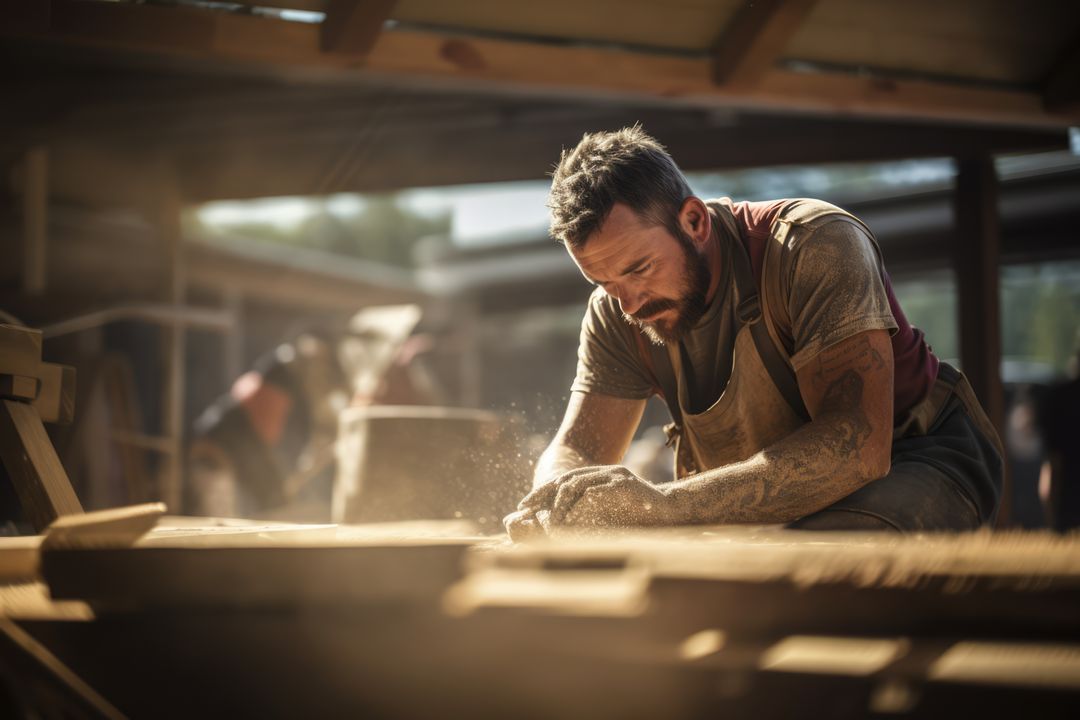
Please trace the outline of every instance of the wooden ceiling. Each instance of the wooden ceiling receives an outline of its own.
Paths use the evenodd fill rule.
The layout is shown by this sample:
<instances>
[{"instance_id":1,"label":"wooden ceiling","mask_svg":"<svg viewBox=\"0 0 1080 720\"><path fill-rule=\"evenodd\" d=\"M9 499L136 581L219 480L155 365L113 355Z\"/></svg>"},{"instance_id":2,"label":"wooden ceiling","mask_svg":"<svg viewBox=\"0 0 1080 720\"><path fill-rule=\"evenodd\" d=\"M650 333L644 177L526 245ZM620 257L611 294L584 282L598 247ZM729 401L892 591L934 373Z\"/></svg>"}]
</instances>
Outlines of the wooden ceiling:
<instances>
[{"instance_id":1,"label":"wooden ceiling","mask_svg":"<svg viewBox=\"0 0 1080 720\"><path fill-rule=\"evenodd\" d=\"M1051 0L654 0L469 0L258 0L251 2L103 2L95 0L5 0L0 36L7 73L0 149L13 157L30 145L49 145L54 163L50 182L57 191L96 200L135 199L146 191L148 174L175 178L186 200L319 193L543 177L562 147L589 131L642 121L688 169L1030 150L1065 146L1067 126L1080 124L1080 3ZM280 16L281 9L320 13L299 21Z\"/></svg>"}]
</instances>

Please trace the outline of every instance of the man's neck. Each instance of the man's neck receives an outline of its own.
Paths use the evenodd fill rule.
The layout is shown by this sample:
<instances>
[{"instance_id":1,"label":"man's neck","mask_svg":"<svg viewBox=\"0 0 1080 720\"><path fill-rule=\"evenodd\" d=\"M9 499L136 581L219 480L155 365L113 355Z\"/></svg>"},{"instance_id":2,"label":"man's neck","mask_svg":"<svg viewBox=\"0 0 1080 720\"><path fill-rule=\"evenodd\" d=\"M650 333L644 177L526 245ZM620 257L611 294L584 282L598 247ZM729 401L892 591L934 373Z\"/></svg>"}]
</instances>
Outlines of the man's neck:
<instances>
[{"instance_id":1,"label":"man's neck","mask_svg":"<svg viewBox=\"0 0 1080 720\"><path fill-rule=\"evenodd\" d=\"M723 269L723 261L721 249L724 245L723 236L727 231L724 224L717 216L715 211L710 207L708 207L711 226L710 242L706 246L705 253L710 272L710 282L706 297L707 303L711 305L718 291Z\"/></svg>"}]
</instances>

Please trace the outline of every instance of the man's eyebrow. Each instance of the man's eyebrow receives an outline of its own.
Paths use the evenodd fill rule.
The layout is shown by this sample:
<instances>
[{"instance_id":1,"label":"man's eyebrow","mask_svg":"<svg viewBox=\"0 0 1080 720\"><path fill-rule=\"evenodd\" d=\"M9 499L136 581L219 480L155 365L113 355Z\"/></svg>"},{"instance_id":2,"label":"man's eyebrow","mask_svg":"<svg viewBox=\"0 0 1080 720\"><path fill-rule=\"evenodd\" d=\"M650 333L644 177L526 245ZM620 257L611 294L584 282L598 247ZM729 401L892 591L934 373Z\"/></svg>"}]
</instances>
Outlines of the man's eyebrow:
<instances>
[{"instance_id":1,"label":"man's eyebrow","mask_svg":"<svg viewBox=\"0 0 1080 720\"><path fill-rule=\"evenodd\" d=\"M623 275L631 274L649 262L651 258L647 256L640 258L624 268L621 273Z\"/></svg>"}]
</instances>

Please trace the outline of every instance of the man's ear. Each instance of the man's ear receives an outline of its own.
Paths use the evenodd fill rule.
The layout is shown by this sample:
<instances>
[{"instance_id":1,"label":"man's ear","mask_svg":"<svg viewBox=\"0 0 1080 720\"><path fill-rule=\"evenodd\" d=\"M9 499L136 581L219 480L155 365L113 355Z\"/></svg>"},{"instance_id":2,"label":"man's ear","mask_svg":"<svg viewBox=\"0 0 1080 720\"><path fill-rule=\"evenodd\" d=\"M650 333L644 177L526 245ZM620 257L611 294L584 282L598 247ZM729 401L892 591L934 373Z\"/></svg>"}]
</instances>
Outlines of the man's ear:
<instances>
[{"instance_id":1,"label":"man's ear","mask_svg":"<svg viewBox=\"0 0 1080 720\"><path fill-rule=\"evenodd\" d=\"M705 245L711 235L711 216L706 205L699 198L691 196L684 201L679 213L679 224L682 230L699 246Z\"/></svg>"}]
</instances>

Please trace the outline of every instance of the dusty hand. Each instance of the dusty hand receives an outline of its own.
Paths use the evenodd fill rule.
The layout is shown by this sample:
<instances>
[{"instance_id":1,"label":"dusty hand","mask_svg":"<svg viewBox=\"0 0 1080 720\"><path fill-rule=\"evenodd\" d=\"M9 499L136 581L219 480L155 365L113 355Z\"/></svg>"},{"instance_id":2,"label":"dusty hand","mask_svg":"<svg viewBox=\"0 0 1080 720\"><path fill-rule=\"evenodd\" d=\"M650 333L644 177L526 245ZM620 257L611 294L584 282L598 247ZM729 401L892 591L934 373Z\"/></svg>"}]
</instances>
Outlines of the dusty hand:
<instances>
[{"instance_id":1,"label":"dusty hand","mask_svg":"<svg viewBox=\"0 0 1080 720\"><path fill-rule=\"evenodd\" d=\"M506 530L512 541L517 542L546 536L549 526L559 524L562 517L584 490L593 485L610 481L614 470L630 474L628 470L619 466L589 466L570 471L536 488L519 502L518 510L506 516L503 520Z\"/></svg>"},{"instance_id":2,"label":"dusty hand","mask_svg":"<svg viewBox=\"0 0 1080 720\"><path fill-rule=\"evenodd\" d=\"M607 469L603 481L594 481L595 475L589 475L575 482L583 485L571 505L553 510L553 518L559 510L558 522L565 525L594 527L671 525L679 523L673 500L664 490L638 477L625 468L617 467Z\"/></svg>"},{"instance_id":3,"label":"dusty hand","mask_svg":"<svg viewBox=\"0 0 1080 720\"><path fill-rule=\"evenodd\" d=\"M524 508L509 514L503 520L507 534L513 542L520 542L546 536L546 522L548 514L546 510L535 511L529 508Z\"/></svg>"},{"instance_id":4,"label":"dusty hand","mask_svg":"<svg viewBox=\"0 0 1080 720\"><path fill-rule=\"evenodd\" d=\"M673 502L663 490L638 477L625 467L614 465L579 468L568 472L530 493L519 505L520 510L536 512L547 508L550 512L545 524L556 525L612 526L624 525L631 526L675 524L677 520Z\"/></svg>"}]
</instances>

